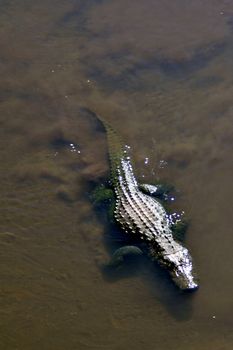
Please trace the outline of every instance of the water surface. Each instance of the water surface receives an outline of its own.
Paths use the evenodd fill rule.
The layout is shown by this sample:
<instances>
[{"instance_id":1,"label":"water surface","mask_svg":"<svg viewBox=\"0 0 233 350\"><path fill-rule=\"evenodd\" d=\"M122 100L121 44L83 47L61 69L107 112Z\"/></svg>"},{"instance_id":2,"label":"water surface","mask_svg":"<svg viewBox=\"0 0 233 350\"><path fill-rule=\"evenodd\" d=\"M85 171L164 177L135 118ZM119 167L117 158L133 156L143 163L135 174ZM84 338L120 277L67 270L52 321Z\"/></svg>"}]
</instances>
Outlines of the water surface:
<instances>
[{"instance_id":1,"label":"water surface","mask_svg":"<svg viewBox=\"0 0 233 350\"><path fill-rule=\"evenodd\" d=\"M233 5L231 1L154 1L56 0L35 2L31 0L0 0L0 209L0 256L1 260L0 311L0 347L5 350L124 349L151 349L230 350L233 346L232 297L233 293L232 256L232 168L233 18ZM83 107L89 108L104 116L131 147L138 181L151 182L158 180L174 184L179 194L174 208L184 209L191 222L185 242L194 258L200 280L200 288L197 293L185 295L179 292L160 270L145 259L135 272L106 277L101 268L108 260L110 252L121 243L122 235L113 225L109 225L103 212L93 207L89 194L93 187L107 181L109 172L105 135L99 124L85 113Z\"/></svg>"}]
</instances>

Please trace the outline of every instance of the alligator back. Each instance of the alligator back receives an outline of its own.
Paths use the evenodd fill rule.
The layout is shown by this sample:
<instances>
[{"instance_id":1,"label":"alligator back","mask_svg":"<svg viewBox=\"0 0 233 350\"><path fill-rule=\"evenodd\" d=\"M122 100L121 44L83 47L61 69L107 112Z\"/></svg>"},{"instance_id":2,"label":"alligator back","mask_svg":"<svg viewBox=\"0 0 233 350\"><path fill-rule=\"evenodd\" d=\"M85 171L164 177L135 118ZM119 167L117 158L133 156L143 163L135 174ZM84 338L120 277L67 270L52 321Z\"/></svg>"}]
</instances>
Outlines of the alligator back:
<instances>
[{"instance_id":1,"label":"alligator back","mask_svg":"<svg viewBox=\"0 0 233 350\"><path fill-rule=\"evenodd\" d=\"M129 155L129 146L125 145L115 130L101 117L97 115L97 117L103 124L106 130L108 142L111 167L111 182L116 195L115 219L120 223L124 230L126 232L135 234L143 240L156 241L166 242L170 246L170 250L172 250L172 244L169 242L174 242L165 210L161 204L153 198L145 194L139 189L137 181L135 177L130 156Z\"/></svg>"}]
</instances>

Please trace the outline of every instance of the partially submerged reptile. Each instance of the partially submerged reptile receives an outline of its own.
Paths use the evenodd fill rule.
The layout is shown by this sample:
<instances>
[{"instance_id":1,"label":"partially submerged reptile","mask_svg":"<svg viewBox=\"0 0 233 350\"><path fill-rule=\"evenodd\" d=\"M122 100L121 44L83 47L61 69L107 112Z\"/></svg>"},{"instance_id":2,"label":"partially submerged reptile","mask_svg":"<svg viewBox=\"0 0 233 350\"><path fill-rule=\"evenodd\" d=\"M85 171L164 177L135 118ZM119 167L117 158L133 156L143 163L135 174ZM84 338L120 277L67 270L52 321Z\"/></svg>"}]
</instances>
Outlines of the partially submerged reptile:
<instances>
[{"instance_id":1,"label":"partially submerged reptile","mask_svg":"<svg viewBox=\"0 0 233 350\"><path fill-rule=\"evenodd\" d=\"M111 167L111 183L115 193L116 201L114 213L115 218L125 232L132 235L136 238L140 238L147 248L147 252L151 259L156 261L168 271L175 284L182 290L194 290L198 288L193 272L193 265L191 256L188 250L174 239L172 232L172 225L164 208L160 202L155 198L157 187L150 185L140 185L135 178L129 154L129 146L124 145L117 134L107 122L101 116L95 115L103 124L107 133L109 152ZM131 246L124 249L120 248L114 255L117 260L121 260L121 255L139 252Z\"/></svg>"}]
</instances>

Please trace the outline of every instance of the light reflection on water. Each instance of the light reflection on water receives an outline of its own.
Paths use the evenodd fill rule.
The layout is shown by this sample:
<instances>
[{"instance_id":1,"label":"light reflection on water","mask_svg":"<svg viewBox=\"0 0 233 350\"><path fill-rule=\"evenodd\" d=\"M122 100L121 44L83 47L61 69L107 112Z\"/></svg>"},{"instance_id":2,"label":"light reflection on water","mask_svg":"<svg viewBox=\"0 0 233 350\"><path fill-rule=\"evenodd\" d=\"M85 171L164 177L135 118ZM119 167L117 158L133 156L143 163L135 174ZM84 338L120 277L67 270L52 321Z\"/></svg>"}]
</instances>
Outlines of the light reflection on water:
<instances>
[{"instance_id":1,"label":"light reflection on water","mask_svg":"<svg viewBox=\"0 0 233 350\"><path fill-rule=\"evenodd\" d=\"M0 72L0 144L0 198L1 314L0 348L5 349L125 349L129 347L140 349L156 348L161 349L232 349L232 238L231 218L232 198L232 29L233 7L230 1L172 1L157 2L152 0L140 1L112 1L42 0L39 4L29 0L18 3L14 1L1 2L0 27ZM90 200L90 191L94 186L106 182L109 174L105 134L99 123L85 113L83 107L92 109L105 117L129 145L138 179L146 183L162 181L175 185L178 197L173 206L174 212L185 212L190 220L186 243L194 258L201 287L196 294L184 294L178 291L160 269L144 259L136 269L128 268L106 276L102 268L115 248L122 245L127 239L107 218L103 211L94 210Z\"/></svg>"}]
</instances>

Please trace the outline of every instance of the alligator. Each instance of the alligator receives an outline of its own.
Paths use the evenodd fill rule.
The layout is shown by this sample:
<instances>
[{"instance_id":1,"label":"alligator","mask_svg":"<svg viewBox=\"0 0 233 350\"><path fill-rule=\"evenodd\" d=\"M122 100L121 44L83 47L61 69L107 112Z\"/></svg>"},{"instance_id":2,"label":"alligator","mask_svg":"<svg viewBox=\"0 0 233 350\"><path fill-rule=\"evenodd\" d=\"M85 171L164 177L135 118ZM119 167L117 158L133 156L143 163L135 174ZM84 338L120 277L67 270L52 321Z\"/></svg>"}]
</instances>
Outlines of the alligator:
<instances>
[{"instance_id":1,"label":"alligator","mask_svg":"<svg viewBox=\"0 0 233 350\"><path fill-rule=\"evenodd\" d=\"M94 114L98 120L102 123L106 131L109 149L109 153L111 173L111 183L116 197L114 215L115 219L120 225L122 229L133 237L141 240L146 247L147 254L152 260L157 262L168 271L172 279L181 290L188 290L192 291L198 289L198 284L195 276L192 259L188 249L174 239L172 232L172 224L166 211L160 201L156 197L156 193L158 187L151 185L140 185L135 177L129 150L130 146L124 144L116 132L107 121L97 114ZM125 251L134 253L132 245ZM119 260L121 251L114 254Z\"/></svg>"}]
</instances>

